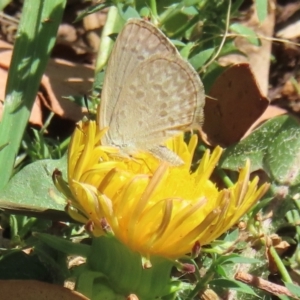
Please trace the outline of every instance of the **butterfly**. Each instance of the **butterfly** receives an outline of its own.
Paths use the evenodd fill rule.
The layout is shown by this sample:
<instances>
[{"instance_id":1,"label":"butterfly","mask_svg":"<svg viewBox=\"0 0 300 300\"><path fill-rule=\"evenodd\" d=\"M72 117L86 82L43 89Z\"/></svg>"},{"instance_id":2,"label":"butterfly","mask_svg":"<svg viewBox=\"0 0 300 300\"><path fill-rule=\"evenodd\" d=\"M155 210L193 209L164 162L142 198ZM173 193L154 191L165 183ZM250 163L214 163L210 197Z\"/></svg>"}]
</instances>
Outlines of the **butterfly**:
<instances>
[{"instance_id":1,"label":"butterfly","mask_svg":"<svg viewBox=\"0 0 300 300\"><path fill-rule=\"evenodd\" d=\"M117 38L109 59L105 75L100 105L98 109L98 120L100 129L109 128L100 143L118 147L123 154L131 155L140 151L147 151L160 159L168 162L172 165L181 165L183 162L179 156L163 145L166 140L187 130L199 128L203 121L203 108L205 101L205 95L203 85L197 73L189 63L182 58L176 48L161 31L149 22L141 19L130 19L124 26Z\"/></svg>"}]
</instances>

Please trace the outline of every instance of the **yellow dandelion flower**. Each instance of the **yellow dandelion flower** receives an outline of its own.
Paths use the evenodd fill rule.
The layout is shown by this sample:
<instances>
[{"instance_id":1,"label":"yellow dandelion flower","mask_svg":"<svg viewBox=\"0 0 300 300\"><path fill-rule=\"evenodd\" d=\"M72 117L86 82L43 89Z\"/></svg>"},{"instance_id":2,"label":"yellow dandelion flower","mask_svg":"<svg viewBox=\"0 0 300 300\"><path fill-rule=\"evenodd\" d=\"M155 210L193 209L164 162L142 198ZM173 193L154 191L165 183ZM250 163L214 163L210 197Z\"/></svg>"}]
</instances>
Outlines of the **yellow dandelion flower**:
<instances>
[{"instance_id":1,"label":"yellow dandelion flower","mask_svg":"<svg viewBox=\"0 0 300 300\"><path fill-rule=\"evenodd\" d=\"M196 243L203 245L208 244L234 225L247 210L264 195L268 188L268 183L257 188L258 178L249 181L250 164L249 160L240 173L237 183L228 189L219 190L210 177L222 153L222 149L218 147L211 153L207 150L196 170L192 172L191 167L192 160L197 143L197 135L193 135L188 143L184 142L183 134L167 142L167 147L176 153L185 163L181 166L170 166L167 162L161 161L149 153L138 153L132 158L125 157L118 155L119 149L101 145L101 138L106 130L100 131L95 121L79 122L74 134L69 148L68 167L68 177L69 187L74 197L67 209L73 217L82 222L93 222L94 226L93 235L100 236L106 233L103 227L103 219L109 225L115 237L134 251L138 252L145 257L153 255L174 259L179 258L192 251L193 247Z\"/></svg>"}]
</instances>

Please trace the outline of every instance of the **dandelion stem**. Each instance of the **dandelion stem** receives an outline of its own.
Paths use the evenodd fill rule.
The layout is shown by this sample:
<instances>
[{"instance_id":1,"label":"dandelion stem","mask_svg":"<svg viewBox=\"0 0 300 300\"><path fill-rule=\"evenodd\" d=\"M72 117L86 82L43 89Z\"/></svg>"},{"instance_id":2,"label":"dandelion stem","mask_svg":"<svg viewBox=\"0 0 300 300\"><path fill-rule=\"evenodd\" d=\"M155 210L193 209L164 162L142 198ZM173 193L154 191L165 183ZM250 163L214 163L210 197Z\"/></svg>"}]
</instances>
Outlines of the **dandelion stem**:
<instances>
[{"instance_id":1,"label":"dandelion stem","mask_svg":"<svg viewBox=\"0 0 300 300\"><path fill-rule=\"evenodd\" d=\"M150 0L150 7L152 15L154 19L154 21L153 19L154 23L156 23L158 18L157 8L156 1L157 0Z\"/></svg>"},{"instance_id":2,"label":"dandelion stem","mask_svg":"<svg viewBox=\"0 0 300 300\"><path fill-rule=\"evenodd\" d=\"M218 167L217 170L218 174L224 183L228 188L233 186L234 185L230 178L229 177L223 170L224 169L222 169Z\"/></svg>"},{"instance_id":3,"label":"dandelion stem","mask_svg":"<svg viewBox=\"0 0 300 300\"><path fill-rule=\"evenodd\" d=\"M277 252L273 246L271 246L269 250L277 266L279 271L282 276L282 278L285 282L292 283L294 283L293 282L284 265L280 257L279 257Z\"/></svg>"}]
</instances>

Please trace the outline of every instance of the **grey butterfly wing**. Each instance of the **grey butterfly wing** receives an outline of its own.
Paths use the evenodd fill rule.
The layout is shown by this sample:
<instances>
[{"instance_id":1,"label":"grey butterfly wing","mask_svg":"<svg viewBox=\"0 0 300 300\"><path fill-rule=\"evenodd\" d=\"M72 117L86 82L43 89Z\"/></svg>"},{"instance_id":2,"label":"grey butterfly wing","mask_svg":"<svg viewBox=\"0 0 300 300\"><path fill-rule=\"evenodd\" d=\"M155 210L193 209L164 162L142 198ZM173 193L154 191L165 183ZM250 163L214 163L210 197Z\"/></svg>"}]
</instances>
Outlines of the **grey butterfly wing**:
<instances>
[{"instance_id":1,"label":"grey butterfly wing","mask_svg":"<svg viewBox=\"0 0 300 300\"><path fill-rule=\"evenodd\" d=\"M126 24L117 39L111 54L106 71L101 98L101 104L98 112L100 129L110 125L115 115L114 109L119 100L121 92L126 80L130 75L139 65L139 64L150 56L157 53L163 54L168 53L177 53L176 49L163 34L160 30L155 27L150 23L140 19L131 19Z\"/></svg>"},{"instance_id":2,"label":"grey butterfly wing","mask_svg":"<svg viewBox=\"0 0 300 300\"><path fill-rule=\"evenodd\" d=\"M184 130L191 128L199 128L203 120L204 92L203 86L198 75L192 67L177 54L170 54L156 54L141 62L125 80L114 110L114 117L110 124L110 128L108 132L108 138L116 145L123 147L150 150L163 143L166 139L175 135Z\"/></svg>"}]
</instances>

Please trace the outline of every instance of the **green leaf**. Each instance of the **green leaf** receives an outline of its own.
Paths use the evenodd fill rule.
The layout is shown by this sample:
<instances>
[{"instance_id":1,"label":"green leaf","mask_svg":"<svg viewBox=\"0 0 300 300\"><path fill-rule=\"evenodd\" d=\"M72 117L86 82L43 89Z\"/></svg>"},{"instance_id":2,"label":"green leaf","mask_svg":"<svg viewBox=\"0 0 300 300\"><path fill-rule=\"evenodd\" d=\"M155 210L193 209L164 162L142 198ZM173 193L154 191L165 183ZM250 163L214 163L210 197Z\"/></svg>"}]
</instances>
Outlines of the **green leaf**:
<instances>
[{"instance_id":1,"label":"green leaf","mask_svg":"<svg viewBox=\"0 0 300 300\"><path fill-rule=\"evenodd\" d=\"M285 285L291 293L298 297L300 297L300 287L297 285L290 283L286 282L284 283Z\"/></svg>"},{"instance_id":2,"label":"green leaf","mask_svg":"<svg viewBox=\"0 0 300 300\"><path fill-rule=\"evenodd\" d=\"M183 44L183 46L181 50L180 51L181 56L185 59L188 60L188 58L195 44L192 42L191 42L187 44Z\"/></svg>"},{"instance_id":3,"label":"green leaf","mask_svg":"<svg viewBox=\"0 0 300 300\"><path fill-rule=\"evenodd\" d=\"M225 277L226 277L226 272L223 266L222 266L218 264L216 266L216 271L220 276Z\"/></svg>"},{"instance_id":4,"label":"green leaf","mask_svg":"<svg viewBox=\"0 0 300 300\"><path fill-rule=\"evenodd\" d=\"M146 18L147 19L151 17L151 9L150 11L149 7L144 7L140 9L139 13L142 18Z\"/></svg>"},{"instance_id":5,"label":"green leaf","mask_svg":"<svg viewBox=\"0 0 300 300\"><path fill-rule=\"evenodd\" d=\"M209 284L214 286L219 287L236 290L237 291L248 294L253 295L258 297L258 296L252 289L252 288L245 284L241 282L235 280L225 279L216 279L211 281L210 280Z\"/></svg>"},{"instance_id":6,"label":"green leaf","mask_svg":"<svg viewBox=\"0 0 300 300\"><path fill-rule=\"evenodd\" d=\"M199 70L210 58L214 52L215 50L214 48L210 48L200 52L192 57L189 61L193 67L197 70Z\"/></svg>"},{"instance_id":7,"label":"green leaf","mask_svg":"<svg viewBox=\"0 0 300 300\"><path fill-rule=\"evenodd\" d=\"M240 11L239 10L241 6L244 2L244 0L237 0L233 2L231 8L231 17L234 17L236 15L240 15Z\"/></svg>"},{"instance_id":8,"label":"green leaf","mask_svg":"<svg viewBox=\"0 0 300 300\"><path fill-rule=\"evenodd\" d=\"M62 252L69 255L77 255L81 256L86 257L91 254L91 247L88 245L77 243L72 242L60 237L51 235L52 234L38 233L34 233L34 236L50 247L54 249Z\"/></svg>"},{"instance_id":9,"label":"green leaf","mask_svg":"<svg viewBox=\"0 0 300 300\"><path fill-rule=\"evenodd\" d=\"M7 81L4 111L0 126L0 145L9 144L0 153L0 165L2 169L0 173L0 190L6 185L11 176L15 161L20 145L38 89L56 38L58 28L63 14L66 0L48 0L33 2L35 1L26 0L22 10L22 14L14 47Z\"/></svg>"},{"instance_id":10,"label":"green leaf","mask_svg":"<svg viewBox=\"0 0 300 300\"><path fill-rule=\"evenodd\" d=\"M12 0L1 0L0 3L0 11L4 11L3 10L6 6L12 2Z\"/></svg>"},{"instance_id":11,"label":"green leaf","mask_svg":"<svg viewBox=\"0 0 300 300\"><path fill-rule=\"evenodd\" d=\"M219 65L218 63L214 62L208 66L207 71L202 77L201 77L205 87L206 93L208 93L214 84L217 77L218 77L228 68Z\"/></svg>"},{"instance_id":12,"label":"green leaf","mask_svg":"<svg viewBox=\"0 0 300 300\"><path fill-rule=\"evenodd\" d=\"M90 14L94 13L110 6L114 4L113 3L112 1L105 1L105 3L101 3L93 5L90 6L80 13L76 18L74 22L74 23L80 21L85 17Z\"/></svg>"},{"instance_id":13,"label":"green leaf","mask_svg":"<svg viewBox=\"0 0 300 300\"><path fill-rule=\"evenodd\" d=\"M279 118L278 121L283 121L281 128L278 131L276 135L272 136L272 142L271 142L265 157L265 165L269 172L270 176L280 183L291 185L300 183L299 173L300 163L299 149L300 147L300 126L297 120L291 117L286 116Z\"/></svg>"},{"instance_id":14,"label":"green leaf","mask_svg":"<svg viewBox=\"0 0 300 300\"><path fill-rule=\"evenodd\" d=\"M170 41L178 48L182 47L186 47L186 44L178 40L171 39Z\"/></svg>"},{"instance_id":15,"label":"green leaf","mask_svg":"<svg viewBox=\"0 0 300 300\"><path fill-rule=\"evenodd\" d=\"M270 197L259 201L251 211L251 214L253 217L257 215L257 214L260 210L268 205L273 199L273 197Z\"/></svg>"},{"instance_id":16,"label":"green leaf","mask_svg":"<svg viewBox=\"0 0 300 300\"><path fill-rule=\"evenodd\" d=\"M189 7L200 3L202 1L200 0L184 0L183 3L185 7Z\"/></svg>"},{"instance_id":17,"label":"green leaf","mask_svg":"<svg viewBox=\"0 0 300 300\"><path fill-rule=\"evenodd\" d=\"M23 251L15 251L1 257L0 262L0 279L3 280L13 279L24 280L38 280L51 283L54 282L53 275L41 261L38 256L34 254L30 255L25 254Z\"/></svg>"},{"instance_id":18,"label":"green leaf","mask_svg":"<svg viewBox=\"0 0 300 300\"><path fill-rule=\"evenodd\" d=\"M245 53L244 53L241 51L236 47L234 39L227 39L223 47L222 48L220 53L219 56L220 57L231 54L239 54L246 57Z\"/></svg>"},{"instance_id":19,"label":"green leaf","mask_svg":"<svg viewBox=\"0 0 300 300\"><path fill-rule=\"evenodd\" d=\"M268 14L268 0L255 0L256 10L260 23L264 21L266 18Z\"/></svg>"},{"instance_id":20,"label":"green leaf","mask_svg":"<svg viewBox=\"0 0 300 300\"><path fill-rule=\"evenodd\" d=\"M291 300L291 298L285 295L277 295L275 296L279 298L277 299L284 300Z\"/></svg>"},{"instance_id":21,"label":"green leaf","mask_svg":"<svg viewBox=\"0 0 300 300\"><path fill-rule=\"evenodd\" d=\"M235 264L239 263L240 264L244 263L247 264L260 263L260 261L256 259L247 257L244 257L237 254L233 254L226 256L220 256L222 257L218 258L217 263L221 265L222 264L235 263Z\"/></svg>"},{"instance_id":22,"label":"green leaf","mask_svg":"<svg viewBox=\"0 0 300 300\"><path fill-rule=\"evenodd\" d=\"M182 13L189 16L193 16L198 15L198 11L195 7L191 6L187 7L185 7L182 9Z\"/></svg>"},{"instance_id":23,"label":"green leaf","mask_svg":"<svg viewBox=\"0 0 300 300\"><path fill-rule=\"evenodd\" d=\"M42 213L46 216L48 211L50 218L55 218L55 214L57 214L57 219L61 218L70 220L66 215L64 208L66 204L63 198L61 198L59 203L57 199L61 196L54 186L52 179L52 174L55 169L58 169L66 175L66 156L61 159L59 160L41 160L28 165L14 176L9 182L4 189L0 191L0 208L18 212L22 211L26 214L31 215ZM63 211L63 213L55 211L51 211L51 209Z\"/></svg>"},{"instance_id":24,"label":"green leaf","mask_svg":"<svg viewBox=\"0 0 300 300\"><path fill-rule=\"evenodd\" d=\"M236 241L239 237L239 233L240 234L238 229L235 229L237 230L233 230L232 232L227 233L224 239L224 241L228 242L232 242Z\"/></svg>"},{"instance_id":25,"label":"green leaf","mask_svg":"<svg viewBox=\"0 0 300 300\"><path fill-rule=\"evenodd\" d=\"M109 9L107 16L106 22L102 30L100 48L99 46L98 54L96 62L95 70L96 78L97 80L97 74L103 70L103 69L106 65L114 43L112 37L113 34L120 32L120 31L124 24L124 20L120 15L118 9L114 6ZM97 83L94 82L94 89Z\"/></svg>"},{"instance_id":26,"label":"green leaf","mask_svg":"<svg viewBox=\"0 0 300 300\"><path fill-rule=\"evenodd\" d=\"M120 15L125 21L131 18L140 18L140 16L138 12L131 6L124 4L118 3L117 7Z\"/></svg>"},{"instance_id":27,"label":"green leaf","mask_svg":"<svg viewBox=\"0 0 300 300\"><path fill-rule=\"evenodd\" d=\"M230 30L235 32L241 35L247 39L250 43L256 46L260 46L260 41L257 36L255 32L250 28L238 23L233 23L235 24L230 25Z\"/></svg>"},{"instance_id":28,"label":"green leaf","mask_svg":"<svg viewBox=\"0 0 300 300\"><path fill-rule=\"evenodd\" d=\"M271 179L283 184L293 185L298 184L300 180L299 172L300 164L299 150L300 146L300 126L295 118L285 115L284 116L280 116L267 121L244 140L237 144L228 147L223 154L219 165L223 168L237 171L239 169L244 166L246 159L249 158L251 162L251 171L262 169L266 171Z\"/></svg>"},{"instance_id":29,"label":"green leaf","mask_svg":"<svg viewBox=\"0 0 300 300\"><path fill-rule=\"evenodd\" d=\"M67 96L65 96L61 97L75 103L80 106L85 108L86 106L85 97L81 95L71 95Z\"/></svg>"}]
</instances>

